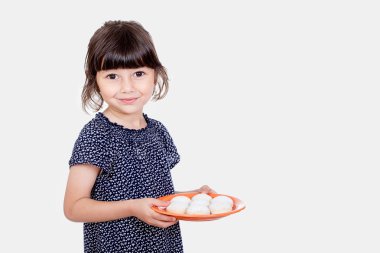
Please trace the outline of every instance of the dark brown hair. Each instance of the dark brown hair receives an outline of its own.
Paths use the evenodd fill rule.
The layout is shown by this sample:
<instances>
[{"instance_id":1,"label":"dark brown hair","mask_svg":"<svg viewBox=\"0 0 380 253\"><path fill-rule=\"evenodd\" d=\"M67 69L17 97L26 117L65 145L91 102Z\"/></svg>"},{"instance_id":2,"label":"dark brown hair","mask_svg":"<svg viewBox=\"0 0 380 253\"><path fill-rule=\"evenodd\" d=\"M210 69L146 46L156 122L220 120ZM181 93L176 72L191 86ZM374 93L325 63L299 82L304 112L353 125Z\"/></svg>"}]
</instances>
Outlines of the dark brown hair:
<instances>
[{"instance_id":1,"label":"dark brown hair","mask_svg":"<svg viewBox=\"0 0 380 253\"><path fill-rule=\"evenodd\" d=\"M104 102L100 94L98 85L96 81L96 75L98 71L121 68L129 68L148 67L155 70L155 87L153 95L154 100L162 99L167 93L169 85L167 73L165 68L159 60L150 34L138 23L134 21L108 21L94 33L89 42L85 63L85 68L86 80L82 92L82 107L86 112L88 107L95 111L100 110Z\"/></svg>"}]
</instances>

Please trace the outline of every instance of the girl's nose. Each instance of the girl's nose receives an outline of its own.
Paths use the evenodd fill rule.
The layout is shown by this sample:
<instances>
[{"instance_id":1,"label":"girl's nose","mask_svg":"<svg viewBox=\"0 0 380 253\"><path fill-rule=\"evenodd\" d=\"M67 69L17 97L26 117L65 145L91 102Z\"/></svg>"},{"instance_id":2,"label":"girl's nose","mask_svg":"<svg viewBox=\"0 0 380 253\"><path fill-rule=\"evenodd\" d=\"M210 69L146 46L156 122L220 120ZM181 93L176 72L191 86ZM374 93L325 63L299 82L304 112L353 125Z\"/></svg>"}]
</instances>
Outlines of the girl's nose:
<instances>
[{"instance_id":1,"label":"girl's nose","mask_svg":"<svg viewBox=\"0 0 380 253\"><path fill-rule=\"evenodd\" d=\"M123 93L129 93L134 91L134 86L132 80L125 78L123 78L121 84L121 90L119 90Z\"/></svg>"}]
</instances>

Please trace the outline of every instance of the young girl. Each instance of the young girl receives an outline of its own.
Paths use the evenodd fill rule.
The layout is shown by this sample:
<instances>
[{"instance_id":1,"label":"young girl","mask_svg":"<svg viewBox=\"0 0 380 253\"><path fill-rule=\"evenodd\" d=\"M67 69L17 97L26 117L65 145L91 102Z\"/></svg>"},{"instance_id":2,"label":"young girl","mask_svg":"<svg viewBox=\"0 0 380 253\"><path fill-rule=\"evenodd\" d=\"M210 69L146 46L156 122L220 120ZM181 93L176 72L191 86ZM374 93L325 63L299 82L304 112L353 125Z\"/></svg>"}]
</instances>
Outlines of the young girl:
<instances>
[{"instance_id":1,"label":"young girl","mask_svg":"<svg viewBox=\"0 0 380 253\"><path fill-rule=\"evenodd\" d=\"M82 95L83 109L90 107L98 112L106 102L107 106L105 110L97 113L95 117L85 125L76 141L69 164L70 168L64 203L65 216L70 220L84 223L84 242L85 252L183 252L182 242L179 225L175 218L157 213L151 209L152 205L166 207L169 203L156 199L162 196L175 193L170 171L178 162L180 158L172 139L163 124L143 114L143 107L152 98L158 100L166 95L168 87L168 79L166 71L159 60L149 33L139 23L122 21L109 21L96 31L89 42L86 60L86 80ZM214 191L207 186L203 186L195 191L207 193Z\"/></svg>"}]
</instances>

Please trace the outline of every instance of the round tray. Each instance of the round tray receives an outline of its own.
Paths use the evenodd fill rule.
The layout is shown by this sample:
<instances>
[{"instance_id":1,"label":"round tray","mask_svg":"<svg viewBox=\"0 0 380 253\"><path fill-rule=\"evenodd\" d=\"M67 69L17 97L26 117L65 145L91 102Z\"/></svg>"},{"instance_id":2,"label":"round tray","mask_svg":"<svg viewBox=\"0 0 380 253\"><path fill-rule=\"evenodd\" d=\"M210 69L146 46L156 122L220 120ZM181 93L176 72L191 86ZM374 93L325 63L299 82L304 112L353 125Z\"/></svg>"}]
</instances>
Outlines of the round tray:
<instances>
[{"instance_id":1,"label":"round tray","mask_svg":"<svg viewBox=\"0 0 380 253\"><path fill-rule=\"evenodd\" d=\"M195 221L209 221L219 219L235 213L239 212L245 208L245 206L244 202L237 198L229 195L221 194L215 194L211 193L207 195L209 195L213 198L219 196L226 196L232 199L233 201L233 207L232 211L222 213L206 215L199 215L179 214L173 213L166 211L166 210L156 206L153 206L152 209L157 212L163 214L170 216L176 217L178 220ZM159 199L165 201L169 201L173 198L177 196L186 196L190 198L190 199L195 195L200 193L198 192L189 192L185 193L180 193L176 194L168 195L158 198Z\"/></svg>"}]
</instances>

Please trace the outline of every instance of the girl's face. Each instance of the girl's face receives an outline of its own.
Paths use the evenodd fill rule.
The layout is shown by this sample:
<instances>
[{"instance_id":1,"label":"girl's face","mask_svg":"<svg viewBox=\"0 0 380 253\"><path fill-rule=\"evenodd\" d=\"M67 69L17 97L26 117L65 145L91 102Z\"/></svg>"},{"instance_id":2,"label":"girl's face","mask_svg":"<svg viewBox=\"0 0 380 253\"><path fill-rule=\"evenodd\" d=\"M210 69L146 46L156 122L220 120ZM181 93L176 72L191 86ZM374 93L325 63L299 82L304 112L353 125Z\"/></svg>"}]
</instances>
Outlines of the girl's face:
<instances>
[{"instance_id":1,"label":"girl's face","mask_svg":"<svg viewBox=\"0 0 380 253\"><path fill-rule=\"evenodd\" d=\"M108 109L118 113L132 115L140 115L143 111L143 107L150 99L153 93L155 82L155 70L147 67L140 67L142 68L130 69L116 69L100 71L97 72L96 79L102 98L108 105Z\"/></svg>"}]
</instances>

